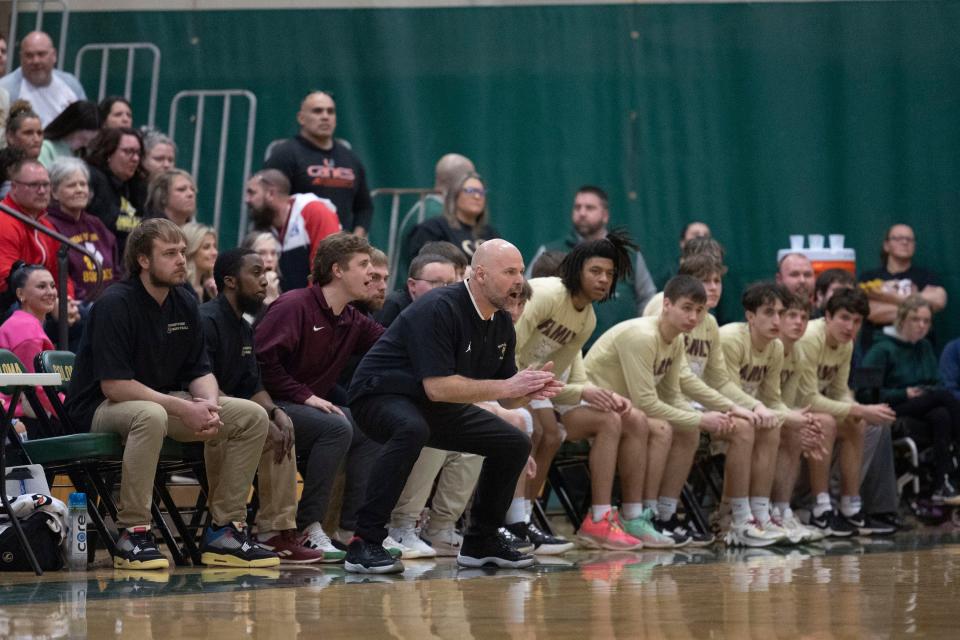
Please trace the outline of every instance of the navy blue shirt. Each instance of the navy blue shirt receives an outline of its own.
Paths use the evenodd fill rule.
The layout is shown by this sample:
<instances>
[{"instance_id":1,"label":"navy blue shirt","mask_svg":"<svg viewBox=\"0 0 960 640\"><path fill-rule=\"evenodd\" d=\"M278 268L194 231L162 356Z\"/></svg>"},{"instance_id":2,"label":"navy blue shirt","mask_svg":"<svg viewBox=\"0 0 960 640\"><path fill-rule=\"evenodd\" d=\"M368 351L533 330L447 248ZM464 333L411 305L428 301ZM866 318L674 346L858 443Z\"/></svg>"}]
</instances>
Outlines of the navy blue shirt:
<instances>
[{"instance_id":1,"label":"navy blue shirt","mask_svg":"<svg viewBox=\"0 0 960 640\"><path fill-rule=\"evenodd\" d=\"M516 336L510 316L506 311L496 311L490 320L481 319L464 282L431 290L405 309L364 357L356 371L349 390L350 403L368 395L397 394L409 396L420 402L428 402L422 382L424 378L457 375L479 380L511 378L517 371L515 357Z\"/></svg>"},{"instance_id":2,"label":"navy blue shirt","mask_svg":"<svg viewBox=\"0 0 960 640\"><path fill-rule=\"evenodd\" d=\"M205 349L196 296L183 286L172 287L161 306L146 290L139 277L133 277L110 286L90 309L77 355L65 409L79 431L88 431L95 411L105 399L101 386L102 380L135 380L160 393L185 390L192 381L211 372Z\"/></svg>"}]
</instances>

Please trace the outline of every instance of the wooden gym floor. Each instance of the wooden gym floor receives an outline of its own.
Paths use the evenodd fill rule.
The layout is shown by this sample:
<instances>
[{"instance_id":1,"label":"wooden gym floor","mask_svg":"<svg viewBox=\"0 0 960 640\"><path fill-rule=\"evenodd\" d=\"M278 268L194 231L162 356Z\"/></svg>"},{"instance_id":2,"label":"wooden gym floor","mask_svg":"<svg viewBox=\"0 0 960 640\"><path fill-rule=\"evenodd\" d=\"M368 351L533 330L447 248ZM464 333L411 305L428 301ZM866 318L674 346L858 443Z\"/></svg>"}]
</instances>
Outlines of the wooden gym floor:
<instances>
[{"instance_id":1,"label":"wooden gym floor","mask_svg":"<svg viewBox=\"0 0 960 640\"><path fill-rule=\"evenodd\" d=\"M960 637L960 534L923 530L885 539L870 539L767 550L728 550L718 546L705 550L618 552L573 552L522 571L459 570L451 559L407 561L403 576L369 577L351 575L336 566L252 570L188 568L164 572L123 572L101 567L84 573L0 574L0 638L126 638L132 640L214 638L399 638L467 640L471 638L759 638L836 638Z\"/></svg>"}]
</instances>

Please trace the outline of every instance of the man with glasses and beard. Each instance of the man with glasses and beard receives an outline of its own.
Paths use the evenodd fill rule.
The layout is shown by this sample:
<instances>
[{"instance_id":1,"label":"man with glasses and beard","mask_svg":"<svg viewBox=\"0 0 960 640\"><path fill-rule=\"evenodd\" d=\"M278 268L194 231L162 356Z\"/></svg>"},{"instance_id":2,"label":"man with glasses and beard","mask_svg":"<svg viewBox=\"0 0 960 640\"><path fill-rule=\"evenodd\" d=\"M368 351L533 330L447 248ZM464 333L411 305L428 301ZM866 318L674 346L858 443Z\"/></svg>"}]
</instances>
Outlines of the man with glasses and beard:
<instances>
[{"instance_id":1,"label":"man with glasses and beard","mask_svg":"<svg viewBox=\"0 0 960 640\"><path fill-rule=\"evenodd\" d=\"M515 551L499 534L518 477L526 464L531 445L528 437L500 418L472 403L497 400L506 408L517 408L530 400L552 397L563 387L551 371L552 363L518 372L515 361L516 336L507 307L519 300L523 283L523 260L517 248L498 238L479 245L472 259L472 276L462 284L431 290L404 311L361 361L349 391L350 404L360 428L384 446L371 468L366 502L359 512L356 536L350 541L345 562L346 571L362 573L396 573L404 569L382 546L389 516L423 447L474 453L485 457L469 525L458 556L458 564L470 567L493 566L521 568L534 564L534 557Z\"/></svg>"},{"instance_id":2,"label":"man with glasses and beard","mask_svg":"<svg viewBox=\"0 0 960 640\"><path fill-rule=\"evenodd\" d=\"M253 346L253 331L242 314L258 315L265 299L267 283L262 258L250 249L236 248L219 254L214 267L214 279L217 285L218 297L202 305L200 311L207 354L222 393L255 402L266 410L270 423L266 442L260 459L258 481L260 505L257 526L259 543L279 555L282 563L303 564L318 562L324 557L322 552L303 546L296 525L297 497L297 472L294 451L294 427L288 415L275 404L263 386Z\"/></svg>"},{"instance_id":3,"label":"man with glasses and beard","mask_svg":"<svg viewBox=\"0 0 960 640\"><path fill-rule=\"evenodd\" d=\"M279 564L277 555L259 546L250 536L246 521L246 502L268 431L269 421L265 409L247 400L222 396L206 355L196 298L186 286L186 239L181 229L168 219L149 219L129 234L124 259L128 279L110 286L91 309L80 346L66 406L74 426L94 432L117 433L125 440L116 523L121 532L114 561L115 569L167 569L168 561L158 550L151 531L151 504L157 464L165 436L181 441L203 441L210 492L209 501L212 523L205 533L202 549L203 564L242 567L267 567Z\"/></svg>"}]
</instances>

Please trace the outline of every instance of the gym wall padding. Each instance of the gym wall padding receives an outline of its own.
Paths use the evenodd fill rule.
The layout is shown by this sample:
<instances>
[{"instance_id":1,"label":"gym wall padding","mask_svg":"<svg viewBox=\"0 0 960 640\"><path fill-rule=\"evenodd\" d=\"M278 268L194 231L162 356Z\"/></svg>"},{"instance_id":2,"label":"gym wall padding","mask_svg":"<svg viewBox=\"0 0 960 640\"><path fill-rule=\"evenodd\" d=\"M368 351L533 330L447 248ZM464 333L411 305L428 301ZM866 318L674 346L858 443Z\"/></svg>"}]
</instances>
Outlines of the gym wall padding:
<instances>
[{"instance_id":1,"label":"gym wall padding","mask_svg":"<svg viewBox=\"0 0 960 640\"><path fill-rule=\"evenodd\" d=\"M166 127L170 98L180 89L241 88L253 90L259 99L254 168L271 140L293 134L299 101L310 88L331 88L339 102L339 135L349 140L365 162L373 187L430 186L434 161L444 152L457 151L472 157L489 184L492 219L529 257L538 244L566 232L573 190L582 183L596 183L610 190L613 222L630 227L656 276L676 261L678 229L691 218L707 221L727 248L730 268L722 317L735 319L742 285L773 273L775 254L791 233L843 233L858 252L860 268L876 267L881 236L892 221L909 221L918 236L918 263L939 270L951 294L960 295L960 256L956 224L960 195L960 2L890 2L537 6L431 9L365 9L72 13L66 68L84 42L151 41L164 52L157 123ZM234 243L241 185L227 181L223 242ZM941 337L960 335L955 299L939 320ZM374 240L385 244L388 210L382 200L373 230ZM214 175L201 175L201 204L209 211ZM215 153L213 142L204 141L204 155ZM231 147L231 156L241 163L241 150Z\"/></svg>"}]
</instances>

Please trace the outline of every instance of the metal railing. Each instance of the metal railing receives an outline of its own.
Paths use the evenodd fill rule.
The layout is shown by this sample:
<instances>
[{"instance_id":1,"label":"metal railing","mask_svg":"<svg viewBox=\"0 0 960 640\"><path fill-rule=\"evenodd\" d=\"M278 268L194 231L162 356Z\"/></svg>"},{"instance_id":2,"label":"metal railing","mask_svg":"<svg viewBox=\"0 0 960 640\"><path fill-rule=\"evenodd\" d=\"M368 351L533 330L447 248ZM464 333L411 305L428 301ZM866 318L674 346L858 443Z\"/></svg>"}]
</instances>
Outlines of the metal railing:
<instances>
[{"instance_id":1,"label":"metal railing","mask_svg":"<svg viewBox=\"0 0 960 640\"><path fill-rule=\"evenodd\" d=\"M49 3L60 5L62 15L59 40L57 69L63 70L64 64L70 11L66 0L28 0L22 4L38 5L34 30L43 31L43 21L45 10L45 5ZM10 26L8 38L8 54L5 73L10 73L13 68L15 53L20 7L21 2L13 0L11 10Z\"/></svg>"},{"instance_id":2,"label":"metal railing","mask_svg":"<svg viewBox=\"0 0 960 640\"><path fill-rule=\"evenodd\" d=\"M93 43L82 46L76 54L74 68L74 73L80 80L82 71L83 57L90 52L102 52L97 99L98 104L107 94L107 84L109 59L111 51L125 51L127 55L127 62L124 83L123 97L130 102L133 93L132 89L134 73L135 56L137 51L147 51L153 54L152 59L147 125L154 128L158 93L159 76L161 60L161 52L155 44L148 42L136 42L132 43Z\"/></svg>"},{"instance_id":3,"label":"metal railing","mask_svg":"<svg viewBox=\"0 0 960 640\"><path fill-rule=\"evenodd\" d=\"M247 124L241 191L241 203L245 184L251 174L252 155L256 122L257 102L256 96L251 91L235 89L233 90L187 90L178 92L172 99L170 110L168 133L171 139L175 139L178 110L180 103L184 98L193 97L197 99L197 108L195 116L194 135L190 171L196 181L200 181L199 175L202 138L204 125L205 103L207 98L223 98L220 126L219 151L217 160L213 226L219 234L222 209L222 202L224 179L227 161L227 143L229 138L231 98L244 98L248 101ZM246 228L247 220L246 207L241 207L237 238L242 238Z\"/></svg>"},{"instance_id":4,"label":"metal railing","mask_svg":"<svg viewBox=\"0 0 960 640\"><path fill-rule=\"evenodd\" d=\"M398 276L397 270L400 260L400 234L412 217L417 214L417 223L424 222L424 205L426 197L431 194L440 194L440 192L431 188L379 188L371 191L371 198L386 196L391 196L391 210L388 237L388 246L387 253L389 261L389 271L388 290L393 290ZM400 219L400 206L401 196L416 195L418 199L417 203Z\"/></svg>"},{"instance_id":5,"label":"metal railing","mask_svg":"<svg viewBox=\"0 0 960 640\"><path fill-rule=\"evenodd\" d=\"M88 257L95 267L97 273L95 287L90 298L96 297L103 285L103 274L102 267L96 256L81 246L60 233L45 226L32 218L5 205L0 204L0 211L15 218L24 224L60 242L60 248L58 252L58 347L62 350L69 350L68 300L67 295L68 267L67 249L77 251Z\"/></svg>"}]
</instances>

